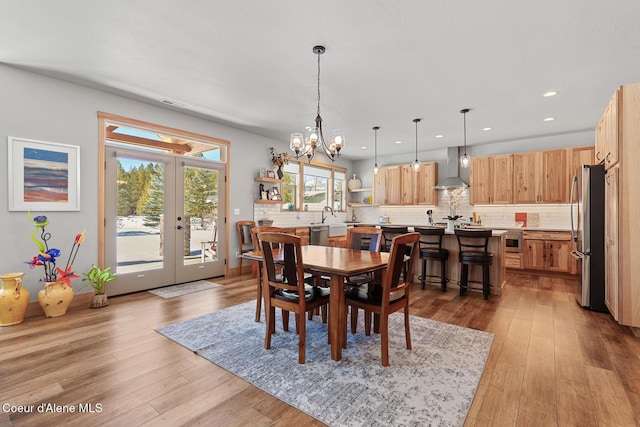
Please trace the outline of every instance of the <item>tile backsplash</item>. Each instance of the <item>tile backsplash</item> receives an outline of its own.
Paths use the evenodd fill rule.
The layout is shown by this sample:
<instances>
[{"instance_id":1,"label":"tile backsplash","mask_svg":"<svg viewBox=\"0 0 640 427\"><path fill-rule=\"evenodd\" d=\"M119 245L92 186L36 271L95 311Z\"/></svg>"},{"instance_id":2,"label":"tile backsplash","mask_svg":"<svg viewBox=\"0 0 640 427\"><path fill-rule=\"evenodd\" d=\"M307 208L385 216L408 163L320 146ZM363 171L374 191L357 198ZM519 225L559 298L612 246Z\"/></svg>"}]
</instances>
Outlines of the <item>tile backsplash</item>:
<instances>
[{"instance_id":1,"label":"tile backsplash","mask_svg":"<svg viewBox=\"0 0 640 427\"><path fill-rule=\"evenodd\" d=\"M475 211L484 225L491 227L515 227L515 212L526 213L530 222L527 226L554 229L570 229L570 204L538 205L493 205L469 206L468 201L468 191L464 191L462 206L456 210L456 214L462 215L461 221L468 222ZM448 197L446 191L438 191L438 206L394 206L364 207L348 208L347 212L338 212L335 217L329 217L326 222L341 222L351 220L353 208L359 222L377 223L381 215L389 216L391 224L426 225L428 221L426 210L433 209L433 222L446 222L446 217L449 213ZM273 219L276 226L286 226L307 225L312 222L321 222L321 212L295 212L281 211L279 205L264 205L254 204L254 220L266 218ZM534 223L537 216L537 225Z\"/></svg>"}]
</instances>

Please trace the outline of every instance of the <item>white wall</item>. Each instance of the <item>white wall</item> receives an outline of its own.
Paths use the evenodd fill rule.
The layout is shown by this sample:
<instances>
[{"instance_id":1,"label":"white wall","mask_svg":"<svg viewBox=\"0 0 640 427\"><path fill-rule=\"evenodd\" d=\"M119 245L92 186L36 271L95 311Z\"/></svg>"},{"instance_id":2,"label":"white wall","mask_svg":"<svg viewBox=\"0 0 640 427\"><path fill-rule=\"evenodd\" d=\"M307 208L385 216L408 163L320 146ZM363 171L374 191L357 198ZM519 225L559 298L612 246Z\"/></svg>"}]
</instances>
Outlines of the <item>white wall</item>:
<instances>
[{"instance_id":1,"label":"white wall","mask_svg":"<svg viewBox=\"0 0 640 427\"><path fill-rule=\"evenodd\" d=\"M97 263L98 245L97 238L98 166L98 111L119 115L219 138L231 141L230 156L231 163L229 180L230 184L229 201L229 265L236 268L238 260L234 257L238 244L235 228L235 221L253 218L254 178L261 167L270 167L269 146L275 146L281 151L289 148L286 144L224 125L191 116L164 107L144 103L54 79L0 64L0 205L0 223L3 227L0 242L0 273L13 272L26 272L24 284L29 290L33 301L42 285L38 281L42 275L42 270L30 270L24 263L33 257L36 248L30 237L33 227L27 218L26 212L8 212L7 163L7 136L13 136L80 146L81 164L81 210L77 212L33 212L47 215L51 223L46 229L52 233L52 243L63 251L62 257L65 261L73 239L78 232L86 227L87 235L74 264L74 270L79 273L87 271L93 263ZM240 215L234 215L234 208L240 209ZM77 278L74 288L80 287L81 283Z\"/></svg>"}]
</instances>

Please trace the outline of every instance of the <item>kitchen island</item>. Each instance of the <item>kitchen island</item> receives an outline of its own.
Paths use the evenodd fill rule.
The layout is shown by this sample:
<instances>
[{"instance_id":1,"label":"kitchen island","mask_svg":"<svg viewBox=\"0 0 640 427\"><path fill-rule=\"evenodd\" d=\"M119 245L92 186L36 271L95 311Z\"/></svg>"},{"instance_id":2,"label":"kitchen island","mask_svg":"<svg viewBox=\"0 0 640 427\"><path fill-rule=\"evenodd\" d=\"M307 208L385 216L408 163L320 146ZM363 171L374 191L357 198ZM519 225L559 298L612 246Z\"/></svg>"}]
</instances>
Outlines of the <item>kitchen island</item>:
<instances>
[{"instance_id":1,"label":"kitchen island","mask_svg":"<svg viewBox=\"0 0 640 427\"><path fill-rule=\"evenodd\" d=\"M501 295L503 287L505 283L506 272L505 255L505 237L508 230L498 229L492 229L492 236L489 240L488 252L493 253L493 260L490 269L491 295ZM446 266L447 288L452 289L459 290L459 285L461 265L458 258L459 250L457 238L453 232L446 231L443 237L442 248L449 250L449 256ZM469 270L469 277L471 292L482 292L481 286L482 278L482 268L479 266L471 266ZM414 265L414 269L413 273L415 282L419 282L418 278L421 274L422 264L422 259L417 259ZM439 264L432 262L427 262L427 274L439 274ZM427 227L427 225L413 225L389 224L390 226L399 227L408 227L408 231L414 231L414 227ZM380 227L387 224L368 224L363 223L355 225ZM441 287L438 280L437 283L429 283L428 285Z\"/></svg>"}]
</instances>

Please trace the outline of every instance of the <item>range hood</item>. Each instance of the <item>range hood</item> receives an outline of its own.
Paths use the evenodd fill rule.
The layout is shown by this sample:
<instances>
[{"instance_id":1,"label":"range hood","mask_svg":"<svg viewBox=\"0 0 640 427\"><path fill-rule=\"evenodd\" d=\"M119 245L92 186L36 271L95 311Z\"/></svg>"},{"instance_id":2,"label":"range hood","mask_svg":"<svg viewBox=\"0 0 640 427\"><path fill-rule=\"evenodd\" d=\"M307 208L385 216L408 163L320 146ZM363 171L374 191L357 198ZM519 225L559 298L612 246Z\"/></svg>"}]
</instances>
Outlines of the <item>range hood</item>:
<instances>
[{"instance_id":1,"label":"range hood","mask_svg":"<svg viewBox=\"0 0 640 427\"><path fill-rule=\"evenodd\" d=\"M460 159L459 147L450 147L447 149L446 178L440 180L434 188L440 190L463 187L468 187L468 185L460 176L459 157Z\"/></svg>"}]
</instances>

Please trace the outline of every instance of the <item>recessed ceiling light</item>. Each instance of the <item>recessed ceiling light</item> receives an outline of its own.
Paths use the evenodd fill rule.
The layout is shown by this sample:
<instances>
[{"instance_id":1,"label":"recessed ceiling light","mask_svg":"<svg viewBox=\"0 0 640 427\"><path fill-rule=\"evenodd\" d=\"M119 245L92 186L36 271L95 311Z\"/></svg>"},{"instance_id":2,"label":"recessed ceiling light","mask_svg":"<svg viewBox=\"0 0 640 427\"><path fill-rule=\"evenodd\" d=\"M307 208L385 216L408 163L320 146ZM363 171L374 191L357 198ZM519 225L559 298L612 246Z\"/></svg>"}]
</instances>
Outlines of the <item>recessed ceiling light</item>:
<instances>
[{"instance_id":1,"label":"recessed ceiling light","mask_svg":"<svg viewBox=\"0 0 640 427\"><path fill-rule=\"evenodd\" d=\"M492 130L492 127L486 127L481 130L485 131L489 131Z\"/></svg>"},{"instance_id":2,"label":"recessed ceiling light","mask_svg":"<svg viewBox=\"0 0 640 427\"><path fill-rule=\"evenodd\" d=\"M555 117L548 117L542 120L546 121L544 122L554 121L555 119Z\"/></svg>"},{"instance_id":3,"label":"recessed ceiling light","mask_svg":"<svg viewBox=\"0 0 640 427\"><path fill-rule=\"evenodd\" d=\"M361 146L360 148L364 150L368 148L367 146Z\"/></svg>"},{"instance_id":4,"label":"recessed ceiling light","mask_svg":"<svg viewBox=\"0 0 640 427\"><path fill-rule=\"evenodd\" d=\"M560 92L556 91L548 91L543 94L544 97L551 97L556 95Z\"/></svg>"},{"instance_id":5,"label":"recessed ceiling light","mask_svg":"<svg viewBox=\"0 0 640 427\"><path fill-rule=\"evenodd\" d=\"M399 140L398 140L394 142L397 144L401 144L403 142Z\"/></svg>"},{"instance_id":6,"label":"recessed ceiling light","mask_svg":"<svg viewBox=\"0 0 640 427\"><path fill-rule=\"evenodd\" d=\"M434 138L444 138L444 135L440 134L438 134L434 136L436 137Z\"/></svg>"}]
</instances>

